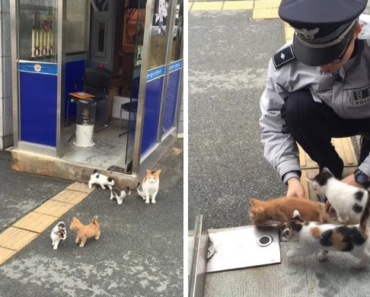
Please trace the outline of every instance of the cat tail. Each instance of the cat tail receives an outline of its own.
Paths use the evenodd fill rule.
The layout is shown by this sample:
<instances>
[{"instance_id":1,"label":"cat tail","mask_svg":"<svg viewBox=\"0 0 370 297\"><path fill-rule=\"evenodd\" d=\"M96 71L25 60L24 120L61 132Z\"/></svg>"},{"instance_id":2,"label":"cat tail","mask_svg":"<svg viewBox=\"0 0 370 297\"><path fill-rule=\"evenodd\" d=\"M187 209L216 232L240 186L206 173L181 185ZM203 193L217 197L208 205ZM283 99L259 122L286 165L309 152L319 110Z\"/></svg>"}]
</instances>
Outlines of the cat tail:
<instances>
[{"instance_id":1,"label":"cat tail","mask_svg":"<svg viewBox=\"0 0 370 297\"><path fill-rule=\"evenodd\" d=\"M139 196L143 197L144 195L144 191L143 191L138 187L137 186L137 191Z\"/></svg>"},{"instance_id":2,"label":"cat tail","mask_svg":"<svg viewBox=\"0 0 370 297\"><path fill-rule=\"evenodd\" d=\"M360 224L359 229L363 231L366 231L369 219L370 213L370 193L368 190L367 194L368 193L367 201L365 206L364 211L362 215L360 220Z\"/></svg>"},{"instance_id":3,"label":"cat tail","mask_svg":"<svg viewBox=\"0 0 370 297\"><path fill-rule=\"evenodd\" d=\"M94 217L91 222L93 224L98 224L97 220L98 218L98 216L94 216Z\"/></svg>"}]
</instances>

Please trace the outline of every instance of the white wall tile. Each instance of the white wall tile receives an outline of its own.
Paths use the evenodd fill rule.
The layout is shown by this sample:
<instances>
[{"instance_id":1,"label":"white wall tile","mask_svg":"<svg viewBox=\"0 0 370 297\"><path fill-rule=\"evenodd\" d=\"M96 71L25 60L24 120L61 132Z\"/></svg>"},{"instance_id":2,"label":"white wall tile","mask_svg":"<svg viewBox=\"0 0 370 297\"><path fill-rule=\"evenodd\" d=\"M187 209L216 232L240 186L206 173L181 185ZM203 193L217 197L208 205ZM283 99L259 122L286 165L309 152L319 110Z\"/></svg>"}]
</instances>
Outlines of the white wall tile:
<instances>
[{"instance_id":1,"label":"white wall tile","mask_svg":"<svg viewBox=\"0 0 370 297\"><path fill-rule=\"evenodd\" d=\"M3 60L4 60L3 57L0 57L0 99L3 99L4 97L3 85L4 77ZM0 47L1 45L1 38L0 40ZM1 112L0 114L0 118L2 116Z\"/></svg>"},{"instance_id":2,"label":"white wall tile","mask_svg":"<svg viewBox=\"0 0 370 297\"><path fill-rule=\"evenodd\" d=\"M0 99L0 138L4 135L3 118L4 113L3 108L4 104L2 103L4 103L3 99Z\"/></svg>"},{"instance_id":3,"label":"white wall tile","mask_svg":"<svg viewBox=\"0 0 370 297\"><path fill-rule=\"evenodd\" d=\"M3 57L3 80L2 78L3 84L3 98L11 97L12 95L12 76L11 61L11 57Z\"/></svg>"},{"instance_id":4,"label":"white wall tile","mask_svg":"<svg viewBox=\"0 0 370 297\"><path fill-rule=\"evenodd\" d=\"M0 10L0 57L4 56L3 55L3 35L2 31L4 30L2 30L3 24L3 15Z\"/></svg>"},{"instance_id":5,"label":"white wall tile","mask_svg":"<svg viewBox=\"0 0 370 297\"><path fill-rule=\"evenodd\" d=\"M2 11L5 12L10 12L10 0L1 0L2 6Z\"/></svg>"},{"instance_id":6,"label":"white wall tile","mask_svg":"<svg viewBox=\"0 0 370 297\"><path fill-rule=\"evenodd\" d=\"M2 32L3 35L1 39L3 46L2 44L3 51L2 55L5 56L11 56L11 32L10 25L11 27L10 20L10 13L2 13L3 24L3 28Z\"/></svg>"},{"instance_id":7,"label":"white wall tile","mask_svg":"<svg viewBox=\"0 0 370 297\"><path fill-rule=\"evenodd\" d=\"M7 97L3 99L4 101L4 105L3 103L4 108L3 117L4 118L3 123L4 127L3 131L3 136L11 135L13 132L13 116L12 101L12 97Z\"/></svg>"}]
</instances>

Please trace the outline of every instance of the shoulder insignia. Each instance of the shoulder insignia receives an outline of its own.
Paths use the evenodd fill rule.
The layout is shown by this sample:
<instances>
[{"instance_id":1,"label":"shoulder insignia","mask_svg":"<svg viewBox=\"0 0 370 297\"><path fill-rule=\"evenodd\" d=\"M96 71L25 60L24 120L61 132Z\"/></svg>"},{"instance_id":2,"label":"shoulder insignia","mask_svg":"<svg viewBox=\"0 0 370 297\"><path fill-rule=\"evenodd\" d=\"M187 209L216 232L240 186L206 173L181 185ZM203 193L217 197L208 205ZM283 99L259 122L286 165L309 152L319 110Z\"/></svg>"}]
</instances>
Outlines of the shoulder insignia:
<instances>
[{"instance_id":1,"label":"shoulder insignia","mask_svg":"<svg viewBox=\"0 0 370 297\"><path fill-rule=\"evenodd\" d=\"M293 52L292 45L282 49L276 53L274 55L272 60L276 69L295 59L296 58Z\"/></svg>"}]
</instances>

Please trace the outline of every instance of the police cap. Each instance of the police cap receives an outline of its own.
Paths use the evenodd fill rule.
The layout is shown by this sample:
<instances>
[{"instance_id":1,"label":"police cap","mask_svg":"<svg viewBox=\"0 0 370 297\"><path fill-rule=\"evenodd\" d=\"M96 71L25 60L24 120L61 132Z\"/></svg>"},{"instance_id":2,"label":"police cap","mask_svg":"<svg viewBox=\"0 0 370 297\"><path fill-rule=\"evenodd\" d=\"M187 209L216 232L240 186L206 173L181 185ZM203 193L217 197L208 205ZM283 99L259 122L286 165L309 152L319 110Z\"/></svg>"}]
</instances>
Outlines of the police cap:
<instances>
[{"instance_id":1,"label":"police cap","mask_svg":"<svg viewBox=\"0 0 370 297\"><path fill-rule=\"evenodd\" d=\"M282 0L279 9L279 15L281 19L291 25L295 31L293 38L293 50L296 58L304 64L311 66L321 66L332 62L345 53L353 36L356 31L358 22L358 16L365 10L368 0Z\"/></svg>"}]
</instances>

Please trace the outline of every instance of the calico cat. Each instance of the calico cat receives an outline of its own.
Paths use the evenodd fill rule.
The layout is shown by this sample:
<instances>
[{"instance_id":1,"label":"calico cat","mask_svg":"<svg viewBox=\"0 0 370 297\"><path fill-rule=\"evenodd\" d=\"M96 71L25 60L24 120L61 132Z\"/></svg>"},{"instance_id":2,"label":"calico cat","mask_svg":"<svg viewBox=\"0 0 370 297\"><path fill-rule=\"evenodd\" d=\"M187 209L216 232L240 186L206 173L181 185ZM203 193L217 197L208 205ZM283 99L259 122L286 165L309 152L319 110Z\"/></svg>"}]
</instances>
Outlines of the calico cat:
<instances>
[{"instance_id":1,"label":"calico cat","mask_svg":"<svg viewBox=\"0 0 370 297\"><path fill-rule=\"evenodd\" d=\"M287 252L286 256L290 258L292 257L309 255L316 253L317 260L322 261L326 259L329 251L349 252L358 259L353 265L354 268L361 269L368 265L370 261L369 243L368 236L367 223L369 215L369 212L363 216L359 225L351 226L328 224L321 224L316 222L304 221L301 217L299 212L295 210L290 221L289 221L284 224L282 234L285 239L292 240L299 239L299 248L292 249Z\"/></svg>"},{"instance_id":2,"label":"calico cat","mask_svg":"<svg viewBox=\"0 0 370 297\"><path fill-rule=\"evenodd\" d=\"M115 186L114 186L112 190L111 189L111 194L110 199L116 198L118 204L122 204L124 198L132 193L129 187L126 187L122 190Z\"/></svg>"},{"instance_id":3,"label":"calico cat","mask_svg":"<svg viewBox=\"0 0 370 297\"><path fill-rule=\"evenodd\" d=\"M266 201L262 201L255 198L250 198L251 207L248 211L250 217L256 226L258 226L270 220L279 222L282 224L290 220L292 214L295 209L299 210L304 220L310 220L323 223L327 223L331 220L325 209L325 205L305 198L287 197L281 197L279 198L271 199Z\"/></svg>"},{"instance_id":4,"label":"calico cat","mask_svg":"<svg viewBox=\"0 0 370 297\"><path fill-rule=\"evenodd\" d=\"M65 223L64 222L60 222L52 229L51 233L51 237L53 248L55 251L58 247L59 243L61 240L65 240L67 236L66 227Z\"/></svg>"},{"instance_id":5,"label":"calico cat","mask_svg":"<svg viewBox=\"0 0 370 297\"><path fill-rule=\"evenodd\" d=\"M97 184L101 186L102 189L106 189L105 186L106 186L111 190L115 183L114 179L106 176L97 172L97 170L94 170L93 174L91 174L89 182L89 188L91 188L93 184Z\"/></svg>"},{"instance_id":6,"label":"calico cat","mask_svg":"<svg viewBox=\"0 0 370 297\"><path fill-rule=\"evenodd\" d=\"M143 179L141 185L138 185L137 191L140 196L144 199L146 203L150 203L150 196L152 200L152 203L156 203L155 199L159 189L159 174L161 173L161 169L160 169L156 171L147 170L147 174L146 175Z\"/></svg>"},{"instance_id":7,"label":"calico cat","mask_svg":"<svg viewBox=\"0 0 370 297\"><path fill-rule=\"evenodd\" d=\"M307 178L307 180L312 186L317 195L325 195L331 205L335 210L337 214L339 223L350 224L358 224L365 210L368 209L369 202L369 194L366 190L353 186L336 179L329 169L324 168L321 173L317 174L314 179Z\"/></svg>"},{"instance_id":8,"label":"calico cat","mask_svg":"<svg viewBox=\"0 0 370 297\"><path fill-rule=\"evenodd\" d=\"M70 227L71 230L77 231L76 244L77 242L78 244L81 239L80 247L84 247L85 244L87 239L90 238L94 237L97 241L100 237L100 233L101 235L99 223L97 221L98 216L94 216L94 217L90 224L86 226L81 223L77 218L73 217Z\"/></svg>"}]
</instances>

